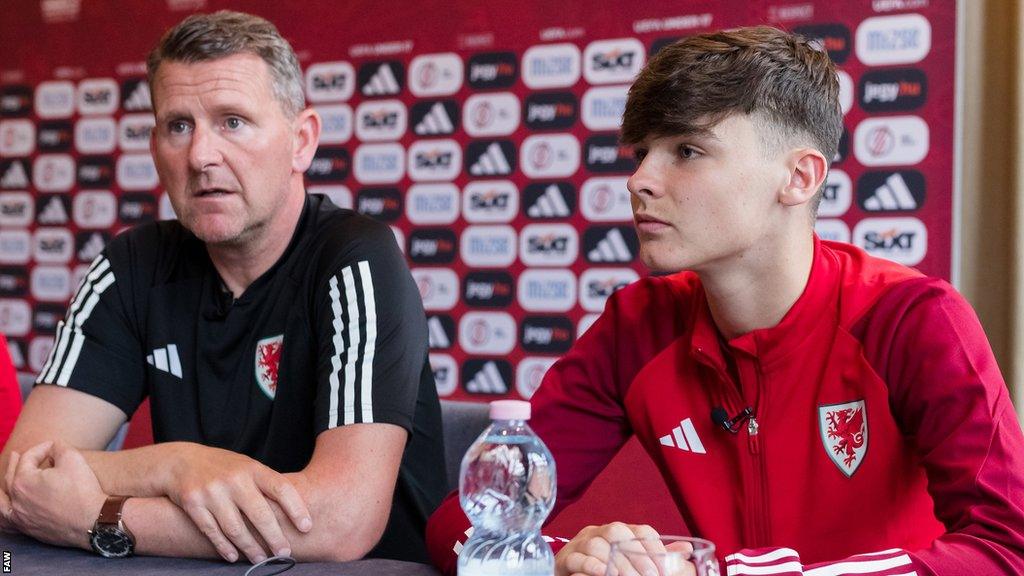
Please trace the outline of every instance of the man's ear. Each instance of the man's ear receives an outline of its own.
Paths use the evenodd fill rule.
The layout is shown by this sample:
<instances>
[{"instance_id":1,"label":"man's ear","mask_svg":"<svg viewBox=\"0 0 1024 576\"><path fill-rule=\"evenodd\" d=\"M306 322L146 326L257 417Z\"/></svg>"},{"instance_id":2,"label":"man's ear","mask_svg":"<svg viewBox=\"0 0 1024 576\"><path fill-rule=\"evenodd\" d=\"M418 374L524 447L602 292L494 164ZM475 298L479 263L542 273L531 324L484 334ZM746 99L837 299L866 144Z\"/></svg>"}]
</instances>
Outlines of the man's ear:
<instances>
[{"instance_id":1,"label":"man's ear","mask_svg":"<svg viewBox=\"0 0 1024 576\"><path fill-rule=\"evenodd\" d=\"M294 122L295 136L292 161L292 170L298 173L304 173L310 166L318 146L322 125L320 116L311 108L306 108L298 114Z\"/></svg>"},{"instance_id":2,"label":"man's ear","mask_svg":"<svg viewBox=\"0 0 1024 576\"><path fill-rule=\"evenodd\" d=\"M806 203L812 199L824 182L828 171L828 162L821 152L812 148L801 148L791 151L789 159L789 180L780 192L779 199L780 203L787 206L794 206Z\"/></svg>"}]
</instances>

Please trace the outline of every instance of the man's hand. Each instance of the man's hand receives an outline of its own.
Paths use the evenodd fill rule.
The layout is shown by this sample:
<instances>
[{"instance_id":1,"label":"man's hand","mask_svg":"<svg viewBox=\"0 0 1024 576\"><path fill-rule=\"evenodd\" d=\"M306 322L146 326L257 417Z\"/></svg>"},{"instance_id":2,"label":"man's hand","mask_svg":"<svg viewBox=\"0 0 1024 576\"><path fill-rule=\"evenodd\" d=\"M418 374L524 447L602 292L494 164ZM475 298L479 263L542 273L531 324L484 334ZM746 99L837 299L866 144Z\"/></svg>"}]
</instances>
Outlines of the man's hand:
<instances>
[{"instance_id":1,"label":"man's hand","mask_svg":"<svg viewBox=\"0 0 1024 576\"><path fill-rule=\"evenodd\" d=\"M661 575L664 567L659 567L643 553L665 553L666 549L657 538L659 534L649 525L634 525L616 522L600 526L589 526L580 531L573 539L560 550L555 559L555 576L606 576L612 542L640 538L648 538L654 540L640 544L632 551L639 553L626 557L621 556L616 559L616 576L645 576L649 574ZM696 572L687 562L680 569L669 574L690 575ZM678 547L679 551L692 551L688 544L682 543L684 547ZM673 544L668 547L669 551L675 549L677 545Z\"/></svg>"},{"instance_id":2,"label":"man's hand","mask_svg":"<svg viewBox=\"0 0 1024 576\"><path fill-rule=\"evenodd\" d=\"M300 532L308 532L312 527L312 521L306 505L293 484L283 475L246 456L222 449L206 447L193 444L182 444L179 456L171 467L169 484L166 488L167 496L187 513L193 522L215 547L220 555L231 563L237 560L240 549L253 564L268 557L257 535L274 555L291 555L291 548L269 502L276 502Z\"/></svg>"},{"instance_id":3,"label":"man's hand","mask_svg":"<svg viewBox=\"0 0 1024 576\"><path fill-rule=\"evenodd\" d=\"M48 441L32 447L22 455L12 451L4 484L12 507L10 520L18 530L39 540L56 545L89 548L88 530L92 527L106 498L97 479L80 452L67 445Z\"/></svg>"}]
</instances>

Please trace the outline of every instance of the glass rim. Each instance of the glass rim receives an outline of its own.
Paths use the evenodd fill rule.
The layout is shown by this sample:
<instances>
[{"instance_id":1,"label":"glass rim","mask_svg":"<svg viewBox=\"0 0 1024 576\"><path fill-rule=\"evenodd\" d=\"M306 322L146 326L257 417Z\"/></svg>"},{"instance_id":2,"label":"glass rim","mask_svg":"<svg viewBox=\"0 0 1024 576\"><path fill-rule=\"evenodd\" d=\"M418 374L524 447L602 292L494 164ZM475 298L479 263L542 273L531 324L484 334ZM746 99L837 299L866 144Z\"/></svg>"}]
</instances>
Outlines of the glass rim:
<instances>
[{"instance_id":1,"label":"glass rim","mask_svg":"<svg viewBox=\"0 0 1024 576\"><path fill-rule=\"evenodd\" d=\"M653 554L662 555L677 553L685 553L680 551L671 551L651 553L646 551L625 550L620 547L620 544L633 542L660 541L668 543L675 542L688 542L696 545L693 550L684 554L695 555L714 554L716 550L715 544L711 541L704 538L688 536L668 535L661 535L657 536L635 537L610 542L609 555L617 551L623 554L642 554L649 555ZM696 547L699 543L700 547Z\"/></svg>"}]
</instances>

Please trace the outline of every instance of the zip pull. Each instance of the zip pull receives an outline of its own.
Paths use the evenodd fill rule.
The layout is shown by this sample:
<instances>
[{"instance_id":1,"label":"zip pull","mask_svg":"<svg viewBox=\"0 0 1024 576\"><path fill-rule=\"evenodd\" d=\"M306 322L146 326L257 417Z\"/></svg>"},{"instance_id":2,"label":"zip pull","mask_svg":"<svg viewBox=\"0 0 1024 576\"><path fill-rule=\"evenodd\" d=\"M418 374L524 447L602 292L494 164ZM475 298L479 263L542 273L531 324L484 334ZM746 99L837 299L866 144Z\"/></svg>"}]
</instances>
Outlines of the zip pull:
<instances>
[{"instance_id":1,"label":"zip pull","mask_svg":"<svg viewBox=\"0 0 1024 576\"><path fill-rule=\"evenodd\" d=\"M747 422L748 442L751 453L755 454L759 454L759 439L758 441L759 426L755 417L751 416Z\"/></svg>"}]
</instances>

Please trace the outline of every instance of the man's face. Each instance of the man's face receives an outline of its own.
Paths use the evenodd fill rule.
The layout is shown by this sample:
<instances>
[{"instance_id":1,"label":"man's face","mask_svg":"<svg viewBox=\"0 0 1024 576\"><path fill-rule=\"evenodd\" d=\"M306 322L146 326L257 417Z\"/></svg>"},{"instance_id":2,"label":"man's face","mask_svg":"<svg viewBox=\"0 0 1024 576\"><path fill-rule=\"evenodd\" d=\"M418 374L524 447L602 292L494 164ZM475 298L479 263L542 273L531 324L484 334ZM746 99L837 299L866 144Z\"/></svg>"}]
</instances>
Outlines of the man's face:
<instances>
[{"instance_id":1,"label":"man's face","mask_svg":"<svg viewBox=\"0 0 1024 576\"><path fill-rule=\"evenodd\" d=\"M280 217L293 173L292 157L296 142L294 126L273 94L269 68L259 57L249 54L239 54L192 64L170 61L161 64L154 78L154 107L156 122L151 148L161 182L181 223L206 243L237 245L260 237L275 217Z\"/></svg>"},{"instance_id":2,"label":"man's face","mask_svg":"<svg viewBox=\"0 0 1024 576\"><path fill-rule=\"evenodd\" d=\"M742 263L743 259L763 258L767 239L780 228L778 193L789 180L789 171L781 158L769 158L754 124L746 114L730 115L703 134L680 136L650 137L633 147L640 165L628 181L637 231L641 244L641 260L652 270L661 272L721 270L723 266Z\"/></svg>"}]
</instances>

